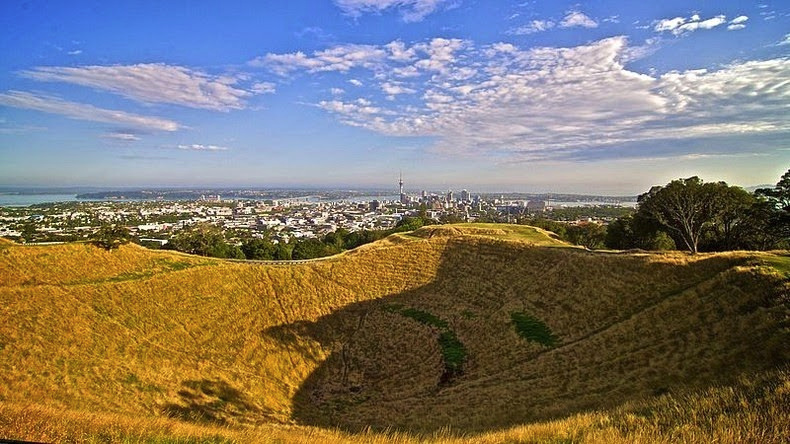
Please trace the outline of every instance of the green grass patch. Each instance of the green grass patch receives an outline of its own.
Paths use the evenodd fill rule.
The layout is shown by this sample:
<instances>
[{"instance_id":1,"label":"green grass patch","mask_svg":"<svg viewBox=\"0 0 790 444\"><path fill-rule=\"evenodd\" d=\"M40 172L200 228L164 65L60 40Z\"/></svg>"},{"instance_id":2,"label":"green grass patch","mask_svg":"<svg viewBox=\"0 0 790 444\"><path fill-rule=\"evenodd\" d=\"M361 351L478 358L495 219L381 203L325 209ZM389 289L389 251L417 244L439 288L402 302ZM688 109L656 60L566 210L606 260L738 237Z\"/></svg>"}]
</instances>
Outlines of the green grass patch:
<instances>
[{"instance_id":1,"label":"green grass patch","mask_svg":"<svg viewBox=\"0 0 790 444\"><path fill-rule=\"evenodd\" d=\"M517 333L526 340L536 342L548 347L553 347L559 340L543 322L524 312L511 312L511 322L515 328Z\"/></svg>"},{"instance_id":2,"label":"green grass patch","mask_svg":"<svg viewBox=\"0 0 790 444\"><path fill-rule=\"evenodd\" d=\"M790 256L780 256L770 256L764 258L765 263L779 272L784 274L785 277L790 277Z\"/></svg>"},{"instance_id":3,"label":"green grass patch","mask_svg":"<svg viewBox=\"0 0 790 444\"><path fill-rule=\"evenodd\" d=\"M445 375L450 379L463 374L463 365L466 359L466 350L464 346L460 341L452 330L447 329L442 332L439 337L439 344L441 348L445 367Z\"/></svg>"},{"instance_id":4,"label":"green grass patch","mask_svg":"<svg viewBox=\"0 0 790 444\"><path fill-rule=\"evenodd\" d=\"M447 322L432 314L424 311L412 308L401 309L400 314L402 315L415 320L423 324L432 326L436 327L440 329L447 329L448 325Z\"/></svg>"},{"instance_id":5,"label":"green grass patch","mask_svg":"<svg viewBox=\"0 0 790 444\"><path fill-rule=\"evenodd\" d=\"M384 308L389 312L396 313L414 320L422 324L437 328L440 332L438 340L444 363L444 371L441 380L441 384L449 384L454 378L463 374L463 366L466 360L467 352L465 347L446 321L431 313L414 308L401 308L401 306L389 305Z\"/></svg>"}]
</instances>

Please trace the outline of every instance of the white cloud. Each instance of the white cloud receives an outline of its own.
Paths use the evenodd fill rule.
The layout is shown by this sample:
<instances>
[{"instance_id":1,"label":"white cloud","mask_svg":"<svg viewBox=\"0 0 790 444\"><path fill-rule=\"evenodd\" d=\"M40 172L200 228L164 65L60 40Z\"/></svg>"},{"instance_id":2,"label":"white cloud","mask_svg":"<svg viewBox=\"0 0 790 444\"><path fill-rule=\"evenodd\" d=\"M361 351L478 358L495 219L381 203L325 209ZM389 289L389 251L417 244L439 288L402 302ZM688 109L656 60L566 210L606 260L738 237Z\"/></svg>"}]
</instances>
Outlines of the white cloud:
<instances>
[{"instance_id":1,"label":"white cloud","mask_svg":"<svg viewBox=\"0 0 790 444\"><path fill-rule=\"evenodd\" d=\"M358 17L366 13L378 13L390 9L398 9L404 22L417 22L422 20L428 15L434 12L443 4L448 2L448 0L335 0L335 4L345 13L353 17Z\"/></svg>"},{"instance_id":2,"label":"white cloud","mask_svg":"<svg viewBox=\"0 0 790 444\"><path fill-rule=\"evenodd\" d=\"M68 67L40 67L20 72L22 76L40 81L61 82L76 84L114 93L143 103L164 103L180 105L186 107L224 111L244 108L245 104L243 99L252 93L233 86L238 80L233 77L214 76L184 67L161 64L138 64L130 65Z\"/></svg>"},{"instance_id":3,"label":"white cloud","mask_svg":"<svg viewBox=\"0 0 790 444\"><path fill-rule=\"evenodd\" d=\"M102 137L115 140L127 142L139 141L140 137L132 133L124 132L114 132L108 133L103 135Z\"/></svg>"},{"instance_id":4,"label":"white cloud","mask_svg":"<svg viewBox=\"0 0 790 444\"><path fill-rule=\"evenodd\" d=\"M686 22L686 19L682 17L677 17L669 19L663 19L657 22L654 27L654 30L658 32L673 31Z\"/></svg>"},{"instance_id":5,"label":"white cloud","mask_svg":"<svg viewBox=\"0 0 790 444\"><path fill-rule=\"evenodd\" d=\"M466 45L463 40L457 39L434 38L428 43L421 43L413 46L414 48L428 55L428 59L422 59L413 64L417 68L432 71L445 72L448 68L455 60L455 52L461 49Z\"/></svg>"},{"instance_id":6,"label":"white cloud","mask_svg":"<svg viewBox=\"0 0 790 444\"><path fill-rule=\"evenodd\" d=\"M398 40L390 43L384 46L391 52L389 58L393 60L407 62L413 60L416 56L416 52L414 48L406 48L406 45L402 41Z\"/></svg>"},{"instance_id":7,"label":"white cloud","mask_svg":"<svg viewBox=\"0 0 790 444\"><path fill-rule=\"evenodd\" d=\"M176 147L181 150L200 151L226 151L230 148L214 145L192 144L181 144Z\"/></svg>"},{"instance_id":8,"label":"white cloud","mask_svg":"<svg viewBox=\"0 0 790 444\"><path fill-rule=\"evenodd\" d=\"M499 42L491 45L491 49L495 52L504 53L512 53L518 51L517 47L512 44L503 42ZM489 58L491 55L489 53Z\"/></svg>"},{"instance_id":9,"label":"white cloud","mask_svg":"<svg viewBox=\"0 0 790 444\"><path fill-rule=\"evenodd\" d=\"M743 29L746 27L745 23L748 19L748 17L744 15L741 15L730 21L728 27L727 25L727 29L731 31L734 30L738 30Z\"/></svg>"},{"instance_id":10,"label":"white cloud","mask_svg":"<svg viewBox=\"0 0 790 444\"><path fill-rule=\"evenodd\" d=\"M72 51L68 51L67 54L70 55L78 55L82 54L82 50L74 50Z\"/></svg>"},{"instance_id":11,"label":"white cloud","mask_svg":"<svg viewBox=\"0 0 790 444\"><path fill-rule=\"evenodd\" d=\"M494 151L519 159L556 158L584 153L605 153L609 147L625 147L634 142L657 140L676 140L737 135L780 134L790 132L790 118L785 111L790 104L790 60L782 59L739 63L713 71L699 70L672 72L657 76L630 71L623 65L635 52L624 37L613 37L577 47L520 49L510 44L498 44L477 49L469 41L451 51L452 69L446 74L396 85L415 90L422 103L405 105L387 101L376 103L363 99L352 101L321 101L317 106L337 115L341 122L389 135L436 137L436 150L454 153L484 154ZM462 71L475 72L471 77L451 75ZM383 76L381 85L392 80Z\"/></svg>"},{"instance_id":12,"label":"white cloud","mask_svg":"<svg viewBox=\"0 0 790 444\"><path fill-rule=\"evenodd\" d=\"M251 91L257 94L267 94L276 92L276 84L269 82L257 82L251 86Z\"/></svg>"},{"instance_id":13,"label":"white cloud","mask_svg":"<svg viewBox=\"0 0 790 444\"><path fill-rule=\"evenodd\" d=\"M779 46L790 45L790 33L789 33L785 35L783 40L776 44Z\"/></svg>"},{"instance_id":14,"label":"white cloud","mask_svg":"<svg viewBox=\"0 0 790 444\"><path fill-rule=\"evenodd\" d=\"M325 110L333 112L340 115L343 122L354 126L364 126L367 122L376 121L381 121L379 116L386 113L383 109L379 107L371 106L371 102L365 99L360 98L350 102L344 102L340 100L321 101L316 105Z\"/></svg>"},{"instance_id":15,"label":"white cloud","mask_svg":"<svg viewBox=\"0 0 790 444\"><path fill-rule=\"evenodd\" d=\"M345 92L345 90L341 88L336 88L334 87L330 89L330 93L335 96L339 95L343 95Z\"/></svg>"},{"instance_id":16,"label":"white cloud","mask_svg":"<svg viewBox=\"0 0 790 444\"><path fill-rule=\"evenodd\" d=\"M596 28L598 25L598 23L588 16L583 13L579 11L569 11L560 23L559 27L566 28L575 27Z\"/></svg>"},{"instance_id":17,"label":"white cloud","mask_svg":"<svg viewBox=\"0 0 790 444\"><path fill-rule=\"evenodd\" d=\"M726 23L726 16L722 15L718 15L703 21L698 14L694 14L689 18L677 17L669 19L664 19L654 22L654 30L657 32L670 32L676 36L702 29L711 29ZM736 20L741 18L746 16L739 16ZM743 22L737 22L736 25Z\"/></svg>"},{"instance_id":18,"label":"white cloud","mask_svg":"<svg viewBox=\"0 0 790 444\"><path fill-rule=\"evenodd\" d=\"M507 34L518 35L527 35L547 31L559 26L561 28L568 28L577 27L594 28L598 27L598 23L587 15L579 11L572 10L567 12L559 23L553 20L547 19L539 19L533 20L522 26L509 30ZM617 21L616 15L606 20Z\"/></svg>"},{"instance_id":19,"label":"white cloud","mask_svg":"<svg viewBox=\"0 0 790 444\"><path fill-rule=\"evenodd\" d=\"M546 31L553 28L556 24L550 20L534 20L522 26L509 31L510 34L517 35L526 35Z\"/></svg>"},{"instance_id":20,"label":"white cloud","mask_svg":"<svg viewBox=\"0 0 790 444\"><path fill-rule=\"evenodd\" d=\"M408 94L415 93L416 90L409 88L405 87L398 83L385 82L381 84L382 91L386 94L392 96L400 94Z\"/></svg>"},{"instance_id":21,"label":"white cloud","mask_svg":"<svg viewBox=\"0 0 790 444\"><path fill-rule=\"evenodd\" d=\"M417 77L421 75L420 71L413 65L401 67L396 67L391 70L392 74L396 77L402 78L406 78Z\"/></svg>"},{"instance_id":22,"label":"white cloud","mask_svg":"<svg viewBox=\"0 0 790 444\"><path fill-rule=\"evenodd\" d=\"M91 105L66 101L56 97L44 95L37 95L26 92L16 91L9 91L5 93L0 93L0 104L13 107L27 109L62 115L73 119L98 122L118 124L131 127L163 131L176 131L181 127L177 122L156 117L143 116L122 111L98 108Z\"/></svg>"},{"instance_id":23,"label":"white cloud","mask_svg":"<svg viewBox=\"0 0 790 444\"><path fill-rule=\"evenodd\" d=\"M422 42L409 46L398 40L394 41L382 46L346 44L315 52L311 57L301 52L285 54L268 54L253 60L251 64L257 66L264 66L276 73L284 76L296 70L302 70L312 73L331 71L347 72L353 69L366 69L374 72L379 80L393 76L397 78L413 78L425 73L447 75L456 60L455 53L464 49L469 42L459 39L434 38L427 42ZM348 82L356 86L363 86L362 81L352 78ZM468 69L456 72L455 75L468 75Z\"/></svg>"},{"instance_id":24,"label":"white cloud","mask_svg":"<svg viewBox=\"0 0 790 444\"><path fill-rule=\"evenodd\" d=\"M310 72L336 71L345 72L357 67L370 67L386 58L386 51L379 47L371 45L345 44L332 47L325 50L313 52L313 56L309 56L300 51L295 53L279 54L270 53L249 62L250 66L266 67L278 74L284 76L295 70L304 69Z\"/></svg>"}]
</instances>

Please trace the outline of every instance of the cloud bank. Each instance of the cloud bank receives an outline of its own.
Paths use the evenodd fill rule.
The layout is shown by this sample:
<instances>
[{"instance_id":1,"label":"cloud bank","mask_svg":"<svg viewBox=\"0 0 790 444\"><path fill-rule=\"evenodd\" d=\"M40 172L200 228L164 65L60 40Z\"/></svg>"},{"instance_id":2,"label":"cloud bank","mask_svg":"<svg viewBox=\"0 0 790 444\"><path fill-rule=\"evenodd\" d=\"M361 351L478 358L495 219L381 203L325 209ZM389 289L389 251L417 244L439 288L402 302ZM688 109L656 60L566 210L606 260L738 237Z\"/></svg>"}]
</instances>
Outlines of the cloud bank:
<instances>
[{"instance_id":1,"label":"cloud bank","mask_svg":"<svg viewBox=\"0 0 790 444\"><path fill-rule=\"evenodd\" d=\"M443 5L448 3L448 0L335 0L335 3L344 13L353 17L358 17L367 13L381 13L387 10L396 9L399 11L404 22L419 22Z\"/></svg>"},{"instance_id":2,"label":"cloud bank","mask_svg":"<svg viewBox=\"0 0 790 444\"><path fill-rule=\"evenodd\" d=\"M39 67L20 72L21 76L39 81L71 83L117 94L139 102L173 104L193 108L226 111L245 108L244 99L255 93L271 92L266 88L267 84L257 84L252 92L236 87L239 79L233 76L215 76L184 67L157 63L150 64L70 67Z\"/></svg>"},{"instance_id":3,"label":"cloud bank","mask_svg":"<svg viewBox=\"0 0 790 444\"><path fill-rule=\"evenodd\" d=\"M703 21L697 13L688 18L678 17L667 19L663 19L654 23L654 30L657 32L669 32L677 36L703 29L711 29L727 23L725 15L718 15ZM742 16L733 20L732 25L737 27L733 29L740 29L736 26L746 27L743 23L747 17Z\"/></svg>"},{"instance_id":4,"label":"cloud bank","mask_svg":"<svg viewBox=\"0 0 790 444\"><path fill-rule=\"evenodd\" d=\"M559 159L577 156L580 151L605 151L607 147L656 140L681 140L738 135L781 134L790 131L790 116L786 111L790 103L790 60L785 58L737 63L714 70L671 71L660 75L649 75L628 70L625 65L633 57L634 49L625 37L613 37L574 47L540 47L523 50L508 42L478 47L468 40L436 39L408 46L400 42L366 48L366 54L376 54L343 69L334 68L379 89L379 96L371 89L359 90L366 96L341 100L336 97L318 102L317 106L335 115L342 123L393 136L428 136L436 139L435 149L446 153L475 154L498 153L513 159ZM316 53L286 67L277 64L272 70L316 72L334 65ZM687 22L666 25L676 29ZM633 151L632 156L650 155Z\"/></svg>"},{"instance_id":5,"label":"cloud bank","mask_svg":"<svg viewBox=\"0 0 790 444\"><path fill-rule=\"evenodd\" d=\"M122 111L99 108L91 105L67 101L53 96L45 95L38 95L32 93L12 90L5 93L0 93L0 104L13 107L33 110L62 115L73 119L117 124L136 128L171 132L182 128L177 122L171 120L134 114Z\"/></svg>"}]
</instances>

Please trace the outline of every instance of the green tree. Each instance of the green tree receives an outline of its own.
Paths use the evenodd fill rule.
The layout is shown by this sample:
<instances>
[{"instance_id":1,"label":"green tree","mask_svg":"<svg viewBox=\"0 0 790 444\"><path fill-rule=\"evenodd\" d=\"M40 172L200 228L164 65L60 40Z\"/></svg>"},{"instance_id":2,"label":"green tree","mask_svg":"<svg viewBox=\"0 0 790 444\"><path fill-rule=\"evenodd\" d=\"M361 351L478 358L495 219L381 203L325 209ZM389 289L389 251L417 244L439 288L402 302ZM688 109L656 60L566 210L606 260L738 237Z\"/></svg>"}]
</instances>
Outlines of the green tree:
<instances>
[{"instance_id":1,"label":"green tree","mask_svg":"<svg viewBox=\"0 0 790 444\"><path fill-rule=\"evenodd\" d=\"M319 240L314 238L309 238L307 239L302 239L296 242L291 253L292 259L297 260L311 259L326 256L332 254L328 249L326 245Z\"/></svg>"},{"instance_id":2,"label":"green tree","mask_svg":"<svg viewBox=\"0 0 790 444\"><path fill-rule=\"evenodd\" d=\"M700 241L704 233L714 225L721 212L721 198L722 190L728 188L724 182L712 183L705 183L699 178L695 176L690 178L675 180L664 186L655 186L645 194L640 195L638 200L639 204L638 213L653 219L675 236L695 255L698 251Z\"/></svg>"},{"instance_id":3,"label":"green tree","mask_svg":"<svg viewBox=\"0 0 790 444\"><path fill-rule=\"evenodd\" d=\"M253 260L270 260L274 258L276 247L268 238L248 238L243 241L240 248L246 258Z\"/></svg>"},{"instance_id":4,"label":"green tree","mask_svg":"<svg viewBox=\"0 0 790 444\"><path fill-rule=\"evenodd\" d=\"M348 229L343 228L339 228L333 232L327 233L323 239L323 243L325 244L333 250L337 252L341 251L345 248L346 240L349 235Z\"/></svg>"},{"instance_id":5,"label":"green tree","mask_svg":"<svg viewBox=\"0 0 790 444\"><path fill-rule=\"evenodd\" d=\"M676 248L674 240L660 229L660 225L655 221L637 213L619 218L608 225L606 234L605 245L609 248L623 250L627 249L662 250L672 250Z\"/></svg>"},{"instance_id":6,"label":"green tree","mask_svg":"<svg viewBox=\"0 0 790 444\"><path fill-rule=\"evenodd\" d=\"M748 221L749 209L756 203L753 195L738 186L728 186L722 182L718 184L714 194L714 206L716 210L716 217L710 232L710 239L706 249L713 250L733 250L741 247L744 233L744 224Z\"/></svg>"},{"instance_id":7,"label":"green tree","mask_svg":"<svg viewBox=\"0 0 790 444\"><path fill-rule=\"evenodd\" d=\"M122 245L131 241L131 235L128 229L124 226L113 224L102 224L90 238L93 244L109 250L115 249Z\"/></svg>"},{"instance_id":8,"label":"green tree","mask_svg":"<svg viewBox=\"0 0 790 444\"><path fill-rule=\"evenodd\" d=\"M273 259L278 260L292 260L292 255L293 245L281 241L277 243L275 248L274 253Z\"/></svg>"},{"instance_id":9,"label":"green tree","mask_svg":"<svg viewBox=\"0 0 790 444\"><path fill-rule=\"evenodd\" d=\"M416 217L404 217L397 223L396 227L396 231L401 232L412 231L417 229L425 225L429 225L433 223L433 221L418 216Z\"/></svg>"},{"instance_id":10,"label":"green tree","mask_svg":"<svg viewBox=\"0 0 790 444\"><path fill-rule=\"evenodd\" d=\"M244 254L241 249L226 242L222 229L220 227L207 223L198 223L178 233L167 245L168 248L173 249L192 254L222 258L235 258L244 259Z\"/></svg>"},{"instance_id":11,"label":"green tree","mask_svg":"<svg viewBox=\"0 0 790 444\"><path fill-rule=\"evenodd\" d=\"M584 223L577 225L569 225L566 229L567 240L577 245L583 246L589 249L599 249L604 247L606 238L607 228L602 225L594 223Z\"/></svg>"},{"instance_id":12,"label":"green tree","mask_svg":"<svg viewBox=\"0 0 790 444\"><path fill-rule=\"evenodd\" d=\"M787 245L790 238L790 168L781 177L774 188L763 188L755 191L758 201L756 211L761 213L765 218L765 225L766 235L774 239L779 244Z\"/></svg>"}]
</instances>

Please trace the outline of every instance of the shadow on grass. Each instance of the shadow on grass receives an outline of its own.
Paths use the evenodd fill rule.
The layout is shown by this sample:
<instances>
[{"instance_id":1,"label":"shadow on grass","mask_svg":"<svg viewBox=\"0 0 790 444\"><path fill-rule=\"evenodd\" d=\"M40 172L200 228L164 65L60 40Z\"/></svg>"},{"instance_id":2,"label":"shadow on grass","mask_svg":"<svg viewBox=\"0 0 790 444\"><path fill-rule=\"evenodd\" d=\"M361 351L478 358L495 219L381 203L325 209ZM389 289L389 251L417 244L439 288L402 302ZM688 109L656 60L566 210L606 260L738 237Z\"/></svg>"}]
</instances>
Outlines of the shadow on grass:
<instances>
[{"instance_id":1,"label":"shadow on grass","mask_svg":"<svg viewBox=\"0 0 790 444\"><path fill-rule=\"evenodd\" d=\"M744 259L725 256L706 257L687 265L646 256L602 255L575 249L504 246L493 241L476 244L448 241L435 279L427 285L385 297L353 303L313 321L301 321L264 329L260 334L291 352L316 362L315 342L329 355L302 381L292 399L292 419L299 424L359 432L367 429L429 434L441 429L461 435L490 431L529 422L557 418L593 409L607 409L663 393L676 393L728 382L740 372L766 369L790 359L780 333L766 313L774 309L774 288L746 272L732 271ZM193 421L209 421L222 424L253 422L265 416L252 400L223 381L185 381L180 400L164 408L169 415ZM526 313L552 336L550 346L521 335L512 313Z\"/></svg>"},{"instance_id":2,"label":"shadow on grass","mask_svg":"<svg viewBox=\"0 0 790 444\"><path fill-rule=\"evenodd\" d=\"M624 322L679 295L686 298L701 284L744 261L738 258L715 256L684 265L626 256L606 257L608 269L632 261L628 272L640 274L620 282L611 282L618 273L610 270L582 276L571 275L602 256L580 250L522 247L509 259L514 263L539 262L526 277L519 265L503 267L501 262L481 260L487 253L450 241L435 280L421 288L347 306L313 322L302 322L270 328L263 333L293 350L315 339L331 354L303 383L293 398L293 419L302 424L343 429L352 432L367 430L397 430L421 434L446 429L463 434L489 431L532 421L551 419L597 408L609 408L663 393L694 389L728 381L737 369L767 368L784 358L776 350L741 354L739 363L733 365L729 356L704 356L695 362L679 352L674 357L672 347L689 348L667 331L688 331L683 319L666 318L659 323L612 334ZM552 318L564 310L575 310L580 318L593 306L563 306L564 301L551 301L547 295L564 298L563 292L582 292L580 280L589 280L608 291L610 311L574 330L567 324L555 331ZM556 332L550 345L524 339L511 318L513 312L527 312ZM771 333L762 332L763 337L734 336L721 341L738 341L733 349L751 349ZM649 355L643 352L653 333L666 362L651 365ZM705 355L707 338L693 344L693 355ZM626 355L596 348L612 340ZM543 276L552 291L534 282ZM750 304L766 305L759 295ZM591 300L595 295L580 295L577 300ZM641 335L641 342L633 340L628 335ZM627 356L632 351L639 354L639 359ZM774 340L769 348L782 347Z\"/></svg>"},{"instance_id":3,"label":"shadow on grass","mask_svg":"<svg viewBox=\"0 0 790 444\"><path fill-rule=\"evenodd\" d=\"M260 421L260 409L242 392L233 387L223 380L187 380L182 383L182 388L178 391L179 401L162 405L162 412L170 417L193 422L213 423L223 425L243 423L253 424Z\"/></svg>"}]
</instances>

